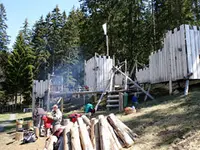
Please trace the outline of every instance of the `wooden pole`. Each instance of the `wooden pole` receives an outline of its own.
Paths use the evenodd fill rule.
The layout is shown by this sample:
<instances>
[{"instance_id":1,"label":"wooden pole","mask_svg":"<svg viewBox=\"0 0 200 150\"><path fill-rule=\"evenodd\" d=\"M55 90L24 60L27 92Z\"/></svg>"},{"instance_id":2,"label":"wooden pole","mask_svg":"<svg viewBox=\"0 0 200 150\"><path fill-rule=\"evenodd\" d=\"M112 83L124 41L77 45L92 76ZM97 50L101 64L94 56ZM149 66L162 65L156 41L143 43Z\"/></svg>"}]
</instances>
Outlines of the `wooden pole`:
<instances>
[{"instance_id":1,"label":"wooden pole","mask_svg":"<svg viewBox=\"0 0 200 150\"><path fill-rule=\"evenodd\" d=\"M61 102L61 112L63 113L64 108L63 107L64 103L64 99L62 97Z\"/></svg>"},{"instance_id":2,"label":"wooden pole","mask_svg":"<svg viewBox=\"0 0 200 150\"><path fill-rule=\"evenodd\" d=\"M151 84L149 84L148 91L147 90L148 94L150 92ZM148 100L147 99L147 95L145 95L144 101Z\"/></svg>"},{"instance_id":3,"label":"wooden pole","mask_svg":"<svg viewBox=\"0 0 200 150\"><path fill-rule=\"evenodd\" d=\"M77 124L73 126L70 131L71 135L71 138L72 150L82 150L80 141L79 132L78 125Z\"/></svg>"},{"instance_id":4,"label":"wooden pole","mask_svg":"<svg viewBox=\"0 0 200 150\"><path fill-rule=\"evenodd\" d=\"M110 150L111 148L110 138L108 132L108 130L105 123L105 119L104 116L101 115L99 118L99 126L100 140L100 144L101 150Z\"/></svg>"},{"instance_id":5,"label":"wooden pole","mask_svg":"<svg viewBox=\"0 0 200 150\"><path fill-rule=\"evenodd\" d=\"M119 95L119 111L123 111L124 107L123 106L123 93L120 92Z\"/></svg>"},{"instance_id":6,"label":"wooden pole","mask_svg":"<svg viewBox=\"0 0 200 150\"><path fill-rule=\"evenodd\" d=\"M113 141L112 141L114 145L118 146L117 147L117 149L122 149L122 146L115 133L113 129L107 120L106 118L106 122L111 135Z\"/></svg>"},{"instance_id":7,"label":"wooden pole","mask_svg":"<svg viewBox=\"0 0 200 150\"><path fill-rule=\"evenodd\" d=\"M116 133L121 140L125 146L125 147L129 147L133 145L134 143L134 142L127 132L126 132L119 127L119 124L114 116L112 114L107 117L109 118L107 118L109 122L114 129Z\"/></svg>"},{"instance_id":8,"label":"wooden pole","mask_svg":"<svg viewBox=\"0 0 200 150\"><path fill-rule=\"evenodd\" d=\"M65 126L65 128L63 132L63 150L71 150L71 135L70 131L73 126L73 124L74 123L70 122Z\"/></svg>"},{"instance_id":9,"label":"wooden pole","mask_svg":"<svg viewBox=\"0 0 200 150\"><path fill-rule=\"evenodd\" d=\"M169 83L169 95L173 94L172 93L172 80L170 78Z\"/></svg>"},{"instance_id":10,"label":"wooden pole","mask_svg":"<svg viewBox=\"0 0 200 150\"><path fill-rule=\"evenodd\" d=\"M87 126L91 126L91 123L89 119L87 119L89 118L84 115L80 116L82 117L84 122Z\"/></svg>"},{"instance_id":11,"label":"wooden pole","mask_svg":"<svg viewBox=\"0 0 200 150\"><path fill-rule=\"evenodd\" d=\"M83 150L93 150L93 148L91 140L87 129L86 124L84 124L82 117L79 117L77 120L79 125L79 129L81 142Z\"/></svg>"},{"instance_id":12,"label":"wooden pole","mask_svg":"<svg viewBox=\"0 0 200 150\"><path fill-rule=\"evenodd\" d=\"M142 88L135 82L130 78L131 77L126 76L126 74L121 71L121 70L114 66L116 70L117 70L123 75L126 77L127 77L127 79L131 82L139 89L149 97L153 100L154 98L147 92Z\"/></svg>"},{"instance_id":13,"label":"wooden pole","mask_svg":"<svg viewBox=\"0 0 200 150\"><path fill-rule=\"evenodd\" d=\"M190 79L186 80L185 84L185 88L184 95L187 96L188 95L189 87L189 80Z\"/></svg>"},{"instance_id":14,"label":"wooden pole","mask_svg":"<svg viewBox=\"0 0 200 150\"><path fill-rule=\"evenodd\" d=\"M125 60L125 75L126 73L125 80L125 89L126 91L128 87L127 84L128 78L126 77L128 77L127 64L127 60Z\"/></svg>"}]
</instances>

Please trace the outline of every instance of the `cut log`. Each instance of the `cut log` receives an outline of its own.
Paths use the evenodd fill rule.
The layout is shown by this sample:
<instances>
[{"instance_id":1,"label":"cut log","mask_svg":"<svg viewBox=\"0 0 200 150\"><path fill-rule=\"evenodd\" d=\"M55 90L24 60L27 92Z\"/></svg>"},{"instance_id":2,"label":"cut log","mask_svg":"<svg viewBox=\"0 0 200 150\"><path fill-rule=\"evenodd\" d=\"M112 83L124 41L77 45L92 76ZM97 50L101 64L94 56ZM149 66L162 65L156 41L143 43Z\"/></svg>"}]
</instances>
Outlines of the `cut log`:
<instances>
[{"instance_id":1,"label":"cut log","mask_svg":"<svg viewBox=\"0 0 200 150\"><path fill-rule=\"evenodd\" d=\"M79 130L77 125L75 125L71 128L70 132L71 134L71 138L72 150L82 150L80 141Z\"/></svg>"},{"instance_id":2,"label":"cut log","mask_svg":"<svg viewBox=\"0 0 200 150\"><path fill-rule=\"evenodd\" d=\"M70 121L70 119L64 119L63 121L63 125L66 126Z\"/></svg>"},{"instance_id":3,"label":"cut log","mask_svg":"<svg viewBox=\"0 0 200 150\"><path fill-rule=\"evenodd\" d=\"M73 125L72 121L71 123L70 121L67 125L66 127L65 125L65 128L63 132L63 150L71 150L71 135L70 131Z\"/></svg>"},{"instance_id":4,"label":"cut log","mask_svg":"<svg viewBox=\"0 0 200 150\"><path fill-rule=\"evenodd\" d=\"M91 126L91 123L87 116L83 115L82 116L84 122L87 126Z\"/></svg>"},{"instance_id":5,"label":"cut log","mask_svg":"<svg viewBox=\"0 0 200 150\"><path fill-rule=\"evenodd\" d=\"M93 144L94 150L100 150L100 143L99 130L98 119L92 118L91 121L91 128L90 132L92 144Z\"/></svg>"},{"instance_id":6,"label":"cut log","mask_svg":"<svg viewBox=\"0 0 200 150\"><path fill-rule=\"evenodd\" d=\"M53 147L54 143L56 143L58 141L57 137L52 135L48 138L47 139L45 145L45 149L48 150L53 150L54 146Z\"/></svg>"},{"instance_id":7,"label":"cut log","mask_svg":"<svg viewBox=\"0 0 200 150\"><path fill-rule=\"evenodd\" d=\"M114 143L117 147L117 149L122 149L123 146L121 145L124 143L120 143L120 142L115 133L112 127L106 119L106 121L107 125L110 132L111 136L114 141L113 145Z\"/></svg>"},{"instance_id":8,"label":"cut log","mask_svg":"<svg viewBox=\"0 0 200 150\"><path fill-rule=\"evenodd\" d=\"M136 138L137 136L138 138L137 134L133 133L133 131L120 120L113 114L109 114L113 116L111 117L115 117L115 119L116 119L118 123L118 127L127 132L132 139L135 140Z\"/></svg>"},{"instance_id":9,"label":"cut log","mask_svg":"<svg viewBox=\"0 0 200 150\"><path fill-rule=\"evenodd\" d=\"M81 117L77 119L79 126L79 130L81 142L83 150L93 150L93 148L91 140L89 136L88 129L87 131L86 124L84 124L82 117Z\"/></svg>"},{"instance_id":10,"label":"cut log","mask_svg":"<svg viewBox=\"0 0 200 150\"><path fill-rule=\"evenodd\" d=\"M99 122L100 138L101 148L101 150L119 150L116 148L113 147L116 146L111 139L111 138L108 127L106 122L106 118L105 118L101 116L100 115L99 119L100 117Z\"/></svg>"},{"instance_id":11,"label":"cut log","mask_svg":"<svg viewBox=\"0 0 200 150\"><path fill-rule=\"evenodd\" d=\"M115 114L110 114L107 118L110 124L114 129L119 138L120 138L125 146L125 147L129 147L133 145L134 143L133 139L131 138L127 132L126 132L121 128L118 126L120 125L117 121L115 116L113 115Z\"/></svg>"},{"instance_id":12,"label":"cut log","mask_svg":"<svg viewBox=\"0 0 200 150\"><path fill-rule=\"evenodd\" d=\"M20 141L23 140L23 134L25 133L21 132L16 132L15 135L15 139L16 141Z\"/></svg>"}]
</instances>

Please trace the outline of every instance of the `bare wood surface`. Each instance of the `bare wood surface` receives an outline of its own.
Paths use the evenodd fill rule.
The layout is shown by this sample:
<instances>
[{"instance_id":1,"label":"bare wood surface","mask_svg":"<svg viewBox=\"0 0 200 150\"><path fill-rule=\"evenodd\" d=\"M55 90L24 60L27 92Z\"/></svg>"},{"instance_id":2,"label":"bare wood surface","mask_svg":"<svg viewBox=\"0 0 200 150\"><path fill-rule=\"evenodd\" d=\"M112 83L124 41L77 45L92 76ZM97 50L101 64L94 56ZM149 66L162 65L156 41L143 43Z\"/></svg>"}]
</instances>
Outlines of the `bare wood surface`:
<instances>
[{"instance_id":1,"label":"bare wood surface","mask_svg":"<svg viewBox=\"0 0 200 150\"><path fill-rule=\"evenodd\" d=\"M87 119L89 118L84 115L80 116L82 117L84 122L87 126L91 126L91 123L89 119Z\"/></svg>"},{"instance_id":2,"label":"bare wood surface","mask_svg":"<svg viewBox=\"0 0 200 150\"><path fill-rule=\"evenodd\" d=\"M45 144L45 148L48 150L53 150L53 144L57 142L58 140L56 136L51 135L49 138L48 137Z\"/></svg>"},{"instance_id":3,"label":"bare wood surface","mask_svg":"<svg viewBox=\"0 0 200 150\"><path fill-rule=\"evenodd\" d=\"M120 143L120 142L115 133L112 127L106 119L106 121L107 125L111 135L114 141L114 143L117 147L118 149L122 149L123 146L121 145L124 143Z\"/></svg>"},{"instance_id":4,"label":"bare wood surface","mask_svg":"<svg viewBox=\"0 0 200 150\"><path fill-rule=\"evenodd\" d=\"M63 150L71 150L71 136L70 129L72 128L73 124L74 123L70 122L66 125L68 126L65 126L65 128L63 132Z\"/></svg>"},{"instance_id":5,"label":"bare wood surface","mask_svg":"<svg viewBox=\"0 0 200 150\"><path fill-rule=\"evenodd\" d=\"M83 121L82 117L79 117L77 120L79 125L79 129L81 142L83 150L93 150L92 142L91 141L88 131L86 127L86 125Z\"/></svg>"},{"instance_id":6,"label":"bare wood surface","mask_svg":"<svg viewBox=\"0 0 200 150\"><path fill-rule=\"evenodd\" d=\"M125 147L129 147L133 145L134 143L133 139L130 137L128 133L123 130L123 129L119 127L120 125L117 121L114 115L115 114L110 114L107 119L108 119L109 122L114 129L119 138L120 138L125 146Z\"/></svg>"},{"instance_id":7,"label":"bare wood surface","mask_svg":"<svg viewBox=\"0 0 200 150\"><path fill-rule=\"evenodd\" d=\"M71 129L70 131L71 135L71 138L72 150L82 150L80 140L79 132L78 125L74 125Z\"/></svg>"},{"instance_id":8,"label":"bare wood surface","mask_svg":"<svg viewBox=\"0 0 200 150\"><path fill-rule=\"evenodd\" d=\"M111 146L110 139L108 132L108 128L106 128L105 119L101 114L99 117L99 128L100 140L100 144L101 150L111 150Z\"/></svg>"}]
</instances>

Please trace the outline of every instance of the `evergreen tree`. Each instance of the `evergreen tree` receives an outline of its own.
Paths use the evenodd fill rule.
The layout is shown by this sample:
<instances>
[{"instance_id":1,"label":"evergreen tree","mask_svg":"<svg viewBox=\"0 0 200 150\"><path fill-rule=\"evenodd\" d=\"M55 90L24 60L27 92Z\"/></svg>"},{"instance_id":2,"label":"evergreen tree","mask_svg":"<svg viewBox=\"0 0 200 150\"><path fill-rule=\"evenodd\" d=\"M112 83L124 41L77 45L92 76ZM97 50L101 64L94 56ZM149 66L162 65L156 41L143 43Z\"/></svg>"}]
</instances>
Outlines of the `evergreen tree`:
<instances>
[{"instance_id":1,"label":"evergreen tree","mask_svg":"<svg viewBox=\"0 0 200 150\"><path fill-rule=\"evenodd\" d=\"M8 50L7 46L9 43L9 36L7 34L6 29L8 28L6 22L7 21L6 12L4 5L1 3L0 4L0 51L4 50Z\"/></svg>"},{"instance_id":2,"label":"evergreen tree","mask_svg":"<svg viewBox=\"0 0 200 150\"><path fill-rule=\"evenodd\" d=\"M33 28L33 37L31 42L36 56L36 63L35 68L36 66L35 73L35 79L40 80L46 80L48 75L49 70L48 69L49 64L48 60L50 56L50 54L47 47L48 47L47 42L47 33L48 29L46 27L46 23L43 18L42 16L39 21L36 22Z\"/></svg>"},{"instance_id":3,"label":"evergreen tree","mask_svg":"<svg viewBox=\"0 0 200 150\"><path fill-rule=\"evenodd\" d=\"M27 45L22 32L19 34L14 45L14 49L12 53L12 54L9 55L8 60L8 66L7 64L5 75L6 73L6 79L4 85L5 90L6 88L6 94L15 97L15 104L17 104L17 94L22 94L24 97L26 102L29 103L31 102L32 83L33 79L33 71L34 67L33 65L35 57L32 50L29 45Z\"/></svg>"}]
</instances>

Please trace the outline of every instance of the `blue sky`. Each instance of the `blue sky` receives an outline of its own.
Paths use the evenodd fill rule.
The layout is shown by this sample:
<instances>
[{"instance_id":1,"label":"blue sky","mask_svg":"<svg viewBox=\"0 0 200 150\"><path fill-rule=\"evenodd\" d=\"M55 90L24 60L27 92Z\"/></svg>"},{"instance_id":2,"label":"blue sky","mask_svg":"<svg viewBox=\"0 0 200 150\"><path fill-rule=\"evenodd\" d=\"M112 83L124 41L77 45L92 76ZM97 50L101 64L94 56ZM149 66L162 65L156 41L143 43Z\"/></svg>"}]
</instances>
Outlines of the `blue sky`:
<instances>
[{"instance_id":1,"label":"blue sky","mask_svg":"<svg viewBox=\"0 0 200 150\"><path fill-rule=\"evenodd\" d=\"M10 40L11 40L9 47L11 48L19 31L21 28L25 19L26 18L27 18L29 23L31 27L40 17L42 15L46 16L46 14L54 9L57 3L61 11L64 11L65 10L67 14L68 14L74 5L76 8L80 6L79 2L78 1L80 0L0 0L0 3L3 3L6 9L7 17L8 21L7 22L8 27L7 32L9 36L11 36Z\"/></svg>"}]
</instances>

